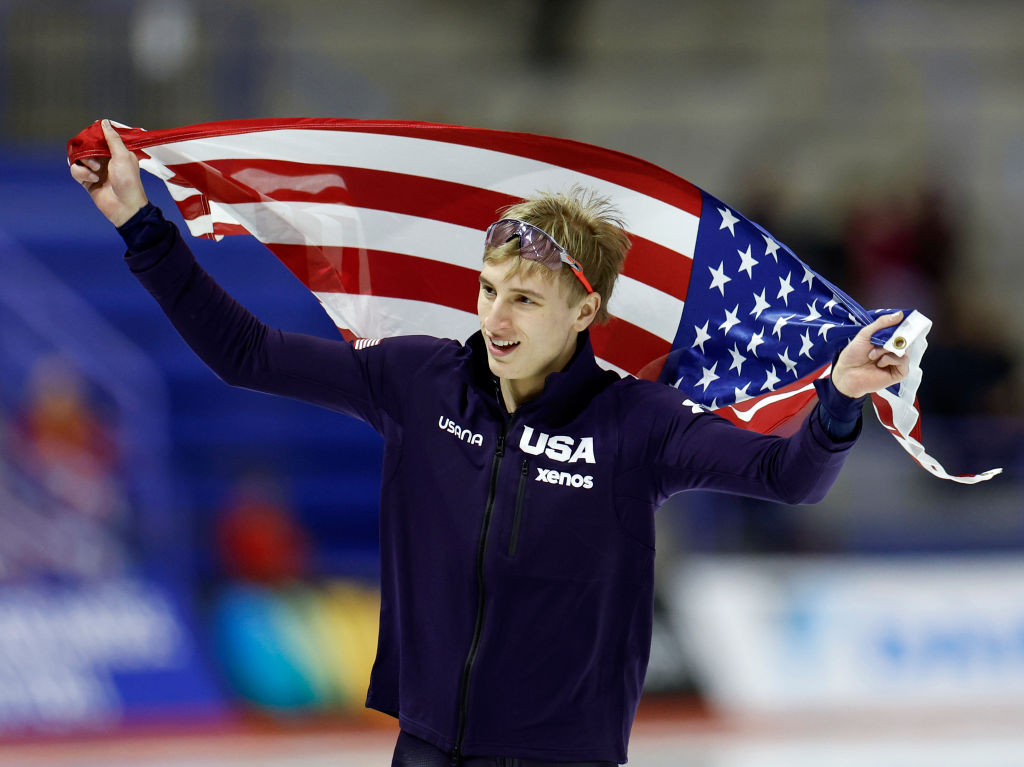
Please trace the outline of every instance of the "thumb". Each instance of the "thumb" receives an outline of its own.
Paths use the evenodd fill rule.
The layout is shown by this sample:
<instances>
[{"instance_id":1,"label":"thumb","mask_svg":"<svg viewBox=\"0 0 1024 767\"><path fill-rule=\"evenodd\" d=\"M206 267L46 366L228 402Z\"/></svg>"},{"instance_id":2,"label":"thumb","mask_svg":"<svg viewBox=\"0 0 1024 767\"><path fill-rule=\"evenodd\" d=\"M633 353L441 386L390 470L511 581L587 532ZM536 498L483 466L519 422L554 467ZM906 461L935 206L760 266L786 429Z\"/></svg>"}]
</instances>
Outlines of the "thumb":
<instances>
[{"instance_id":1,"label":"thumb","mask_svg":"<svg viewBox=\"0 0 1024 767\"><path fill-rule=\"evenodd\" d=\"M877 332L885 328L897 325L902 321L904 316L902 311L897 311L889 314L880 316L868 325L862 328L858 334L869 339Z\"/></svg>"},{"instance_id":2,"label":"thumb","mask_svg":"<svg viewBox=\"0 0 1024 767\"><path fill-rule=\"evenodd\" d=\"M114 159L130 154L119 133L113 127L109 119L103 119L101 122L101 128L111 154L111 158Z\"/></svg>"}]
</instances>

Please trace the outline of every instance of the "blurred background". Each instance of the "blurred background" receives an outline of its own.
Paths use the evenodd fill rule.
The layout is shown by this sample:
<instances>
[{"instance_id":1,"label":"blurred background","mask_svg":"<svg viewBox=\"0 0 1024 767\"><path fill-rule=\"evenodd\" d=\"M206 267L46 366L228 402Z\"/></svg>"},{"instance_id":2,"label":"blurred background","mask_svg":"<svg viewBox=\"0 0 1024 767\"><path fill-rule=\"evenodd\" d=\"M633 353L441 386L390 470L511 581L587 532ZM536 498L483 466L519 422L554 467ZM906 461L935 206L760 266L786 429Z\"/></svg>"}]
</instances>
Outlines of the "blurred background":
<instances>
[{"instance_id":1,"label":"blurred background","mask_svg":"<svg viewBox=\"0 0 1024 767\"><path fill-rule=\"evenodd\" d=\"M747 214L866 307L915 306L933 319L920 396L926 447L954 474L1004 467L1002 476L972 488L939 481L917 467L869 415L861 443L825 503L793 508L695 493L675 498L659 513L658 610L651 666L630 756L635 765L1024 764L1024 319L1017 313L1024 270L1019 250L1024 214L1024 4L1008 0L504 0L377 0L370 2L250 0L0 0L0 764L386 764L397 732L392 721L361 709L377 636L377 511L381 446L372 430L326 411L226 387L198 362L121 264L122 242L67 174L64 142L100 116L151 129L246 117L316 116L426 120L568 137L638 155L681 175ZM337 331L309 293L253 239L192 242L204 266L264 321L333 338ZM179 221L162 186L146 181L153 200Z\"/></svg>"}]
</instances>

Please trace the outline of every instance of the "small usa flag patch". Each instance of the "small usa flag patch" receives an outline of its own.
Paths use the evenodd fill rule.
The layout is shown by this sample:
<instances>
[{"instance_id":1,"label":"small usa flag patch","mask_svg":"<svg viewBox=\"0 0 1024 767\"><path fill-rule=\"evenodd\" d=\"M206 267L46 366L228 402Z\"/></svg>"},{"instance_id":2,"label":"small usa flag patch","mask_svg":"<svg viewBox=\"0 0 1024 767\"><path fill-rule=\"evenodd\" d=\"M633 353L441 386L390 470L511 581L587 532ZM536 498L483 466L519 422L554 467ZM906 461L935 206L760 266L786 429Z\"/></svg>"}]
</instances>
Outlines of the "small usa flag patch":
<instances>
[{"instance_id":1,"label":"small usa flag patch","mask_svg":"<svg viewBox=\"0 0 1024 767\"><path fill-rule=\"evenodd\" d=\"M356 350L360 350L375 346L381 343L381 338L358 338L353 341L353 345Z\"/></svg>"}]
</instances>

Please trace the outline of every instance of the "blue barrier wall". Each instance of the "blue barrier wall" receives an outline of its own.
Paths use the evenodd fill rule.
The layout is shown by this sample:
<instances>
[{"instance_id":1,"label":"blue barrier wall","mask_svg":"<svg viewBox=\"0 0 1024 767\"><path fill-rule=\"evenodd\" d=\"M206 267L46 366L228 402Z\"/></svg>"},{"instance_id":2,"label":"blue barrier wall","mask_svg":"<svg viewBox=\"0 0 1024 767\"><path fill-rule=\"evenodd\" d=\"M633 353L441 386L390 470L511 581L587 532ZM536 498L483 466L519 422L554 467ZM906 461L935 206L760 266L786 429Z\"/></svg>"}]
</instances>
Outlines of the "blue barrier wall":
<instances>
[{"instance_id":1,"label":"blue barrier wall","mask_svg":"<svg viewBox=\"0 0 1024 767\"><path fill-rule=\"evenodd\" d=\"M140 288L121 261L122 241L68 175L62 156L33 152L0 156L0 227L23 249L81 295L111 325L152 358L167 383L170 456L175 513L186 515L199 577L213 577L217 574L211 527L221 509L230 502L238 482L255 474L270 477L280 488L281 501L292 510L309 541L313 572L325 574L372 574L375 568L377 498L379 493L381 442L372 430L353 420L307 405L226 386L204 367L175 333L147 293ZM231 237L219 243L190 239L202 263L221 283L264 321L285 329L337 338L333 325L308 291L267 251L251 238ZM150 196L172 219L181 222L163 187L146 179ZM34 300L46 304L45 290Z\"/></svg>"}]
</instances>

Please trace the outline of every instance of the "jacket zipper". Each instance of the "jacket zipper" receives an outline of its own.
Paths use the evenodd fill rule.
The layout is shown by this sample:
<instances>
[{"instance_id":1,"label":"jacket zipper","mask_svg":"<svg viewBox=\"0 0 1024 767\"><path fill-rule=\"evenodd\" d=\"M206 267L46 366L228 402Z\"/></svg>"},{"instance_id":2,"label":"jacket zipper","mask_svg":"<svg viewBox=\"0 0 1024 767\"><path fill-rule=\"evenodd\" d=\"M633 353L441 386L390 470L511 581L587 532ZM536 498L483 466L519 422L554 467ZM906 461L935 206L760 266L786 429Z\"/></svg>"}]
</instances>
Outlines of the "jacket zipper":
<instances>
[{"instance_id":1,"label":"jacket zipper","mask_svg":"<svg viewBox=\"0 0 1024 767\"><path fill-rule=\"evenodd\" d=\"M507 556L512 557L516 556L520 528L523 502L529 469L529 461L524 459L522 463L521 474L516 498L516 502L510 543Z\"/></svg>"},{"instance_id":2,"label":"jacket zipper","mask_svg":"<svg viewBox=\"0 0 1024 767\"><path fill-rule=\"evenodd\" d=\"M484 565L486 546L496 494L498 473L504 453L505 439L511 428L512 418L507 423L502 434L498 436L492 463L488 496L483 517L477 552L476 569L478 592L477 610L473 636L465 662L461 679L457 736L452 755L452 765L458 765L460 761L468 711L468 699L470 679L482 634L485 604Z\"/></svg>"}]
</instances>

